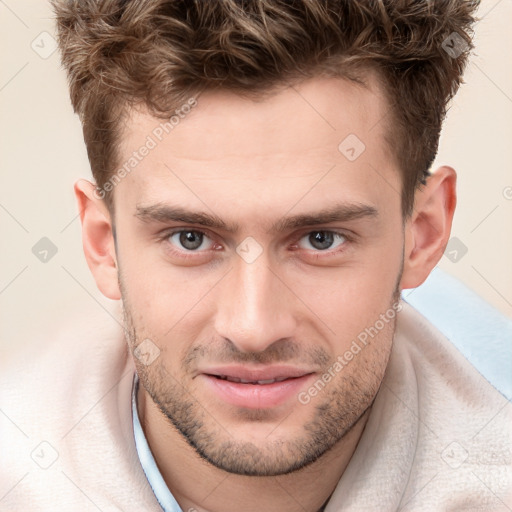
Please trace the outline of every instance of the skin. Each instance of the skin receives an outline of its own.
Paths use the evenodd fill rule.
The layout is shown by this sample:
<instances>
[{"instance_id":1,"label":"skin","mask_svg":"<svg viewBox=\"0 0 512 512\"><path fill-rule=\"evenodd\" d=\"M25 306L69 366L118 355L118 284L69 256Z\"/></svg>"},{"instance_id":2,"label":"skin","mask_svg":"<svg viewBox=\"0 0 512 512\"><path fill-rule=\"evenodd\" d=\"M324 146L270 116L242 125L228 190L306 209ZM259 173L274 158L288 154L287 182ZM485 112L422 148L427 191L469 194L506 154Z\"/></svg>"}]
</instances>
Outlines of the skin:
<instances>
[{"instance_id":1,"label":"skin","mask_svg":"<svg viewBox=\"0 0 512 512\"><path fill-rule=\"evenodd\" d=\"M238 364L251 369L285 363L310 374L300 391L307 391L350 347L354 339L394 305L401 289L419 286L439 260L448 241L455 204L455 171L449 167L440 167L416 193L414 212L403 220L400 201L401 179L394 158L384 140L387 104L374 77L369 74L367 88L342 79L316 77L280 91L259 102L224 91L202 93L197 106L114 188L114 214L94 193L94 185L82 179L75 187L83 225L84 253L101 292L113 300L122 299L129 347L132 351L147 338L161 351L149 366L134 358L141 381L137 406L145 434L163 476L182 509L214 512L319 510L332 493L355 450L386 368L396 324L392 320L306 405L295 396L276 407L249 409L226 403L208 387L204 372L215 364ZM141 109L131 111L124 130L120 159L124 162L160 122ZM270 227L292 216L311 214L342 204L345 210L365 210L359 216L309 225L299 223L277 232ZM236 231L162 218L161 209L166 205L215 215ZM356 134L367 148L355 161L349 161L337 148L348 134ZM170 230L202 230L206 235L198 249L188 250ZM247 237L255 239L262 253L250 264L235 251ZM329 247L321 249L310 236L327 232L339 232Z\"/></svg>"}]
</instances>

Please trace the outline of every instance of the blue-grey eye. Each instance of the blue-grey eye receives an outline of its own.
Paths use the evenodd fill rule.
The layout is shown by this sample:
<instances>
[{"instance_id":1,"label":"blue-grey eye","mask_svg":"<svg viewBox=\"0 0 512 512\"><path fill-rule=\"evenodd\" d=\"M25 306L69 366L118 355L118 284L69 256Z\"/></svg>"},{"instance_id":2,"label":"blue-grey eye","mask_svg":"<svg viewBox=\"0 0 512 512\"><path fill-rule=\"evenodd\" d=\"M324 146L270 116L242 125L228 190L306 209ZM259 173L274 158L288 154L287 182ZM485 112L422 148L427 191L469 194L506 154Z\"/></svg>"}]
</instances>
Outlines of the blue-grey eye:
<instances>
[{"instance_id":1,"label":"blue-grey eye","mask_svg":"<svg viewBox=\"0 0 512 512\"><path fill-rule=\"evenodd\" d=\"M182 230L174 233L170 235L169 239L172 243L180 248L185 249L189 251L194 251L200 248L204 244L206 240L210 240L202 232L193 230Z\"/></svg>"},{"instance_id":2,"label":"blue-grey eye","mask_svg":"<svg viewBox=\"0 0 512 512\"><path fill-rule=\"evenodd\" d=\"M344 243L346 239L342 234L330 231L314 231L301 238L306 240L310 247L304 247L307 249L323 250L335 248Z\"/></svg>"}]
</instances>

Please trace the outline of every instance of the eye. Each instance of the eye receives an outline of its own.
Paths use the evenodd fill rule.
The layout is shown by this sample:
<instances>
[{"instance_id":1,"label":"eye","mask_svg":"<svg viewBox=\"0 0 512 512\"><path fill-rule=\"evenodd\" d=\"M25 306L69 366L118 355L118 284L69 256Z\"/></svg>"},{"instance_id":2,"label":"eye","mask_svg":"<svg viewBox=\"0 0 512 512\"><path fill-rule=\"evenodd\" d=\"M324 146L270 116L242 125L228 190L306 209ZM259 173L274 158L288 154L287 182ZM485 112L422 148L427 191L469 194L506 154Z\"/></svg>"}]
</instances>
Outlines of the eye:
<instances>
[{"instance_id":1,"label":"eye","mask_svg":"<svg viewBox=\"0 0 512 512\"><path fill-rule=\"evenodd\" d=\"M319 251L324 251L328 249L335 249L344 244L348 239L341 233L330 231L312 231L299 240L299 244L302 248L311 249ZM304 245L300 245L304 239L306 242Z\"/></svg>"},{"instance_id":2,"label":"eye","mask_svg":"<svg viewBox=\"0 0 512 512\"><path fill-rule=\"evenodd\" d=\"M212 248L213 241L209 239L205 233L197 230L181 230L170 234L168 237L168 241L179 249L189 251L196 251L199 249L207 249ZM207 241L210 241L209 245Z\"/></svg>"}]
</instances>

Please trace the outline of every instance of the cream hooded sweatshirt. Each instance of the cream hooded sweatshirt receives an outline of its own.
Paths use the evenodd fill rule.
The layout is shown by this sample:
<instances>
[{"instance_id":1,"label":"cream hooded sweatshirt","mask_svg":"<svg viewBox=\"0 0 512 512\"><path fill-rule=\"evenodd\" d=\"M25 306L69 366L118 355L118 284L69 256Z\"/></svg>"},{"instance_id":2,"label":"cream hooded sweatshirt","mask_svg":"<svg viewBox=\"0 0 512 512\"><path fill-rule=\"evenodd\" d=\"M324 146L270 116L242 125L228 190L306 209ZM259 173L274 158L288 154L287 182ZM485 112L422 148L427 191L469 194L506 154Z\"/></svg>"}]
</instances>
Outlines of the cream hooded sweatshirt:
<instances>
[{"instance_id":1,"label":"cream hooded sweatshirt","mask_svg":"<svg viewBox=\"0 0 512 512\"><path fill-rule=\"evenodd\" d=\"M482 377L448 340L407 303L400 312L389 365L359 444L326 508L326 512L366 512L417 511L434 512L487 511L512 511L512 405ZM161 511L139 461L134 442L131 401L134 367L126 347L121 328L109 317L108 322L92 319L47 343L37 353L33 350L10 361L0 374L0 511L104 512Z\"/></svg>"}]
</instances>

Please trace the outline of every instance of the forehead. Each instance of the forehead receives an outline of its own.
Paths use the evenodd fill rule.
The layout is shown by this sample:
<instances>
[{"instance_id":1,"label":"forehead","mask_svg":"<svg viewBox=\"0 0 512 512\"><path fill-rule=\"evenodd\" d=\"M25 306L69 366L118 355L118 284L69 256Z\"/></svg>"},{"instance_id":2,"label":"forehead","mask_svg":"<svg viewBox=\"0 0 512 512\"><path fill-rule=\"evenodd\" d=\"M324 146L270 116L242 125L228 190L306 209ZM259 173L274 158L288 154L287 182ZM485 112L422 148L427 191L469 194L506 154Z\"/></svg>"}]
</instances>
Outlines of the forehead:
<instances>
[{"instance_id":1,"label":"forehead","mask_svg":"<svg viewBox=\"0 0 512 512\"><path fill-rule=\"evenodd\" d=\"M375 79L369 74L367 86L338 78L314 78L298 84L284 87L274 94L257 100L226 91L204 92L191 108L180 108L172 123L154 117L143 111L131 111L126 123L119 152L122 166L150 140L150 148L115 189L114 196L116 206L121 202L136 205L187 199L188 206L200 207L205 201L222 206L222 201L231 200L231 204L250 207L251 201L259 200L260 206L272 206L280 202L288 206L302 192L301 204L315 203L338 190L340 199L369 203L379 199L384 184L391 181L391 191L399 202L399 178L396 166L385 141L385 119L389 107Z\"/></svg>"}]
</instances>

